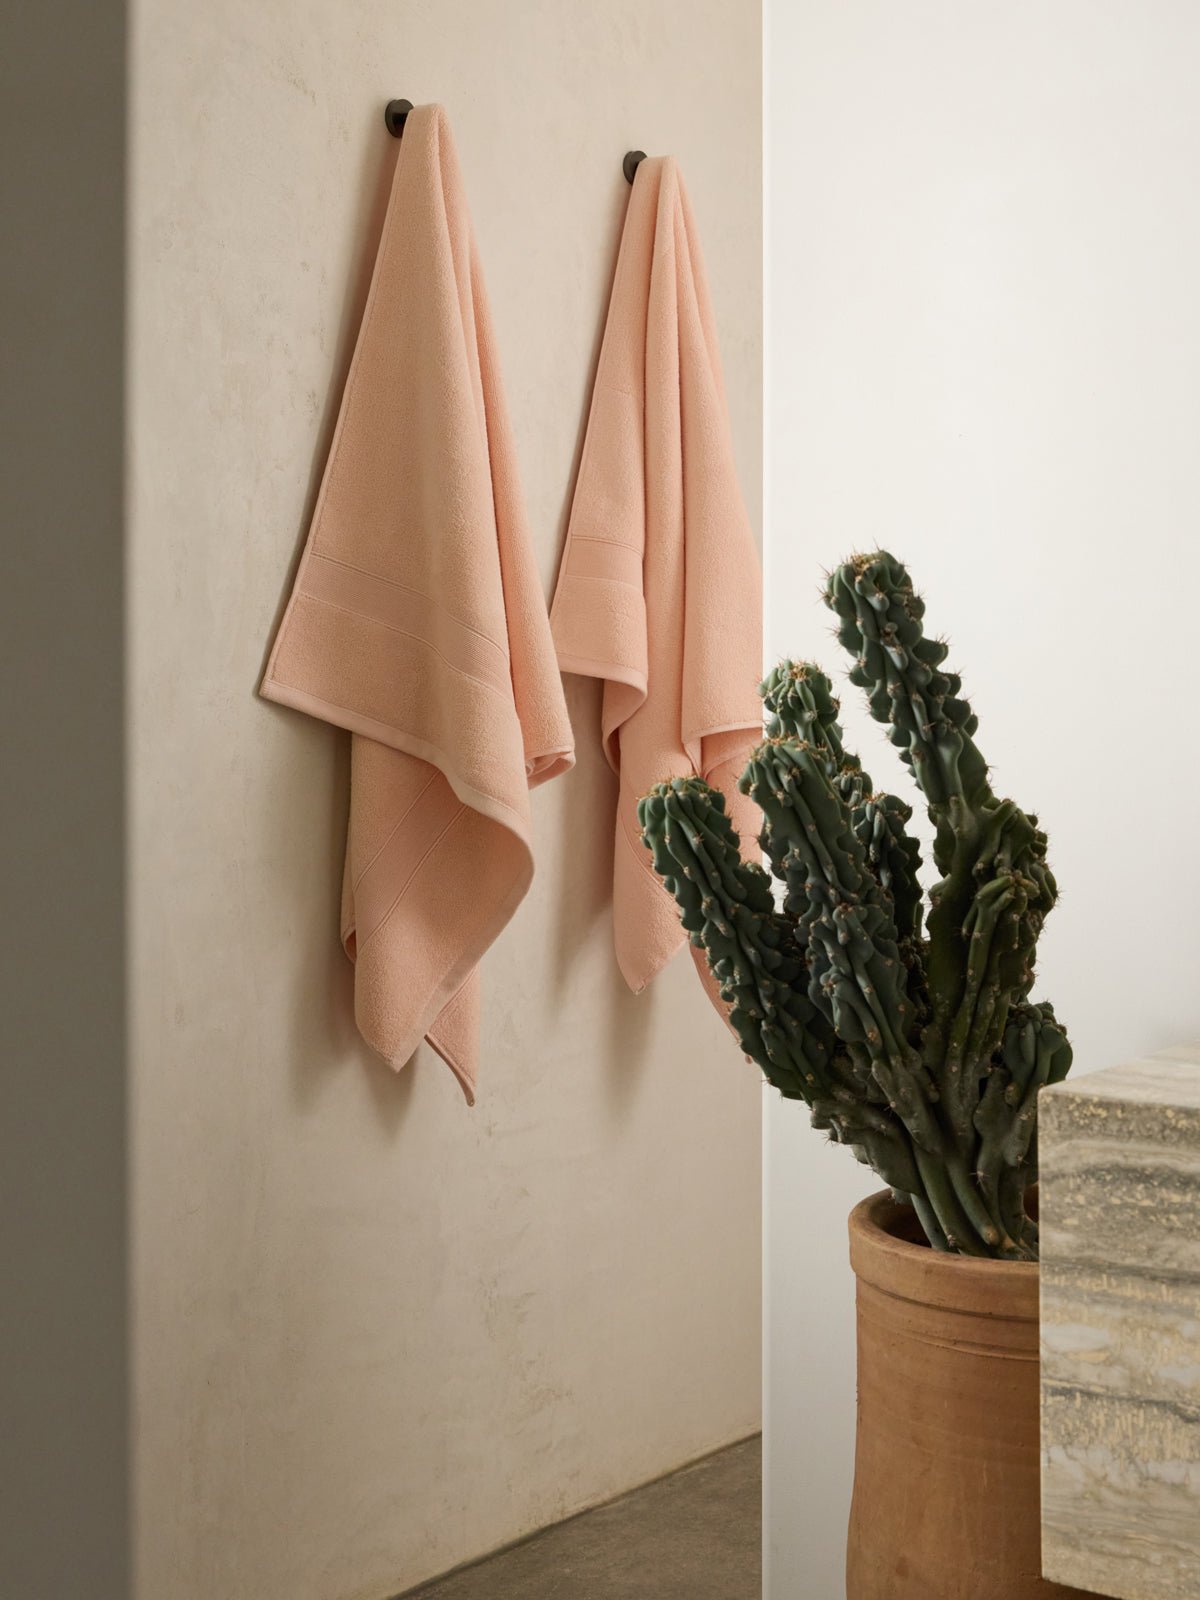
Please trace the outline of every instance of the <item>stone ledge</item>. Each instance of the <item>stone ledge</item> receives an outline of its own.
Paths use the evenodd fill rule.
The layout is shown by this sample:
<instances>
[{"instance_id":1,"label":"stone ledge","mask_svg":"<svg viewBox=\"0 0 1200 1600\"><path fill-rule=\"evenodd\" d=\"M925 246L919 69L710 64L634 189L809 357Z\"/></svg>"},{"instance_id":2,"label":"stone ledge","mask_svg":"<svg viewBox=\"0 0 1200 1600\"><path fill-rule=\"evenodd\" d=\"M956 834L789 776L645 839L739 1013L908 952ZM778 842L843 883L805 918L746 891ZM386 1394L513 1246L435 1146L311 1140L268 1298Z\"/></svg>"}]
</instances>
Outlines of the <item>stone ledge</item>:
<instances>
[{"instance_id":1,"label":"stone ledge","mask_svg":"<svg viewBox=\"0 0 1200 1600\"><path fill-rule=\"evenodd\" d=\"M1200 1594L1200 1045L1181 1047L1043 1090L1039 1105L1042 1361L1042 1522L1044 1574L1059 1582L1126 1600L1192 1600Z\"/></svg>"}]
</instances>

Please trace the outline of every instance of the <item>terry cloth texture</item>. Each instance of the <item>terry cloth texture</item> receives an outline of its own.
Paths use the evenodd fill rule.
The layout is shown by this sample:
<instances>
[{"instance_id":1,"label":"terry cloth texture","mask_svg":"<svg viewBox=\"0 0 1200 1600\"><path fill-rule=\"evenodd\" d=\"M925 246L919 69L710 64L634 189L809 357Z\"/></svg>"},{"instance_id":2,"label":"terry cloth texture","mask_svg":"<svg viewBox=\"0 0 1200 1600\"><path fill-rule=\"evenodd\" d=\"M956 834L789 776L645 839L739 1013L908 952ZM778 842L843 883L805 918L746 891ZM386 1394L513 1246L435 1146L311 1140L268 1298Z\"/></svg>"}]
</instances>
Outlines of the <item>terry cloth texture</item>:
<instances>
[{"instance_id":1,"label":"terry cloth texture","mask_svg":"<svg viewBox=\"0 0 1200 1600\"><path fill-rule=\"evenodd\" d=\"M407 115L373 279L307 544L261 687L262 695L349 730L354 737L341 938L355 968L355 1015L364 1038L397 1069L426 1037L474 1101L479 1048L477 963L523 899L533 874L529 789L572 765L573 746L541 588L531 551L485 292L450 129L440 106L423 106Z\"/></svg>"},{"instance_id":2,"label":"terry cloth texture","mask_svg":"<svg viewBox=\"0 0 1200 1600\"><path fill-rule=\"evenodd\" d=\"M605 680L601 733L608 760L620 777L614 868L614 935L619 966L631 988L641 990L685 941L673 899L655 875L636 820L637 801L656 781L698 775L724 792L734 825L752 851L759 813L735 787L750 748L761 736L761 575L759 559L738 484L712 310L691 207L674 158L642 160L630 196L565 549L550 618L562 670Z\"/></svg>"}]
</instances>

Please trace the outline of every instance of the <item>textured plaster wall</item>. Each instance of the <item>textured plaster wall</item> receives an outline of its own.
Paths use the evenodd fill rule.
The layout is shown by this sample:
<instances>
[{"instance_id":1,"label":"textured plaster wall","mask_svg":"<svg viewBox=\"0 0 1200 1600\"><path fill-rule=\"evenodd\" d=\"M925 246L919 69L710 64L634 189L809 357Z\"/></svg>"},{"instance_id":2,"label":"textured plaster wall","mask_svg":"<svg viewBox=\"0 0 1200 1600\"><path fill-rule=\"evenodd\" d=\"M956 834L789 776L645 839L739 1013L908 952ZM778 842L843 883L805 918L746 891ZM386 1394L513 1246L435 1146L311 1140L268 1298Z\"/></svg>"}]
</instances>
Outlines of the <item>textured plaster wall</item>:
<instances>
[{"instance_id":1,"label":"textured plaster wall","mask_svg":"<svg viewBox=\"0 0 1200 1600\"><path fill-rule=\"evenodd\" d=\"M1041 815L1063 893L1042 940L1040 989L1071 1028L1079 1072L1111 1065L1200 1035L1200 866L1190 845L1200 770L1192 599L1200 585L1200 299L1200 218L1195 177L1200 158L1200 11L1181 0L969 6L930 0L902 5L779 0L768 12L768 645L773 652L815 653L842 672L817 591L822 567L882 541L909 561L926 597L931 626L950 635L998 788ZM768 1120L768 1600L840 1600L853 1451L853 1286L846 1260L844 1213L873 1180L813 1135L793 1108L772 1102ZM895 756L845 685L847 721L874 780L906 788Z\"/></svg>"},{"instance_id":2,"label":"textured plaster wall","mask_svg":"<svg viewBox=\"0 0 1200 1600\"><path fill-rule=\"evenodd\" d=\"M681 157L707 246L745 491L757 526L760 435L759 7L674 0L556 3L139 0L134 28L131 542L135 1266L138 1588L142 1600L382 1600L416 1581L755 1429L759 1419L759 1088L680 961L642 998L624 992L613 962L607 894L614 787L598 753L596 686L568 681L581 758L575 774L534 795L539 871L532 893L484 965L484 1054L479 1108L470 1113L445 1066L424 1051L398 1079L358 1045L336 920L347 781L345 736L255 699L254 688L312 504L356 325L395 146L381 128L387 98L442 99L454 125L493 305L541 570L548 589L555 568L624 202L620 157L632 145Z\"/></svg>"}]
</instances>

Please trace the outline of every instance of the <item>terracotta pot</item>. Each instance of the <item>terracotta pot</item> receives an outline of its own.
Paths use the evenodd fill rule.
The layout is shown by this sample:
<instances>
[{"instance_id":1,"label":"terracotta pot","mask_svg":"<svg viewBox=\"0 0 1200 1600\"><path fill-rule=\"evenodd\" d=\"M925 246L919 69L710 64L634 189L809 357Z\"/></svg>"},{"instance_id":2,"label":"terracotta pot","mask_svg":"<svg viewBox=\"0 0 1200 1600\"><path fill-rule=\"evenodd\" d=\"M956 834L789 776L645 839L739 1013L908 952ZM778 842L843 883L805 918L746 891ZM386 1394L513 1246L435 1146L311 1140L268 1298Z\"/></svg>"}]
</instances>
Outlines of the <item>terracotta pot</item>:
<instances>
[{"instance_id":1,"label":"terracotta pot","mask_svg":"<svg viewBox=\"0 0 1200 1600\"><path fill-rule=\"evenodd\" d=\"M858 1408L855 1481L848 1542L847 1600L1048 1600L1084 1594L1040 1577L1038 1297L1038 1266L945 1255L926 1246L914 1215L884 1193L859 1204L850 1216L851 1262L857 1276Z\"/></svg>"}]
</instances>

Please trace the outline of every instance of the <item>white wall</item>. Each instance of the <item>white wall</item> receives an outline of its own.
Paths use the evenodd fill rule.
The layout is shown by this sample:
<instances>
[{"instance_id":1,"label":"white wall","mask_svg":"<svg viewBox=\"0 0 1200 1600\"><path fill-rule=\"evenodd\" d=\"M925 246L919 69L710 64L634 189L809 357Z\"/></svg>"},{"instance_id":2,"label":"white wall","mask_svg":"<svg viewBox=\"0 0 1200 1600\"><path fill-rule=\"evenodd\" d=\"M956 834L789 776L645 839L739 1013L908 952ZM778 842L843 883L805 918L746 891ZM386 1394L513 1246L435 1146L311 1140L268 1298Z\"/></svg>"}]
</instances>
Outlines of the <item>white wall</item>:
<instances>
[{"instance_id":1,"label":"white wall","mask_svg":"<svg viewBox=\"0 0 1200 1600\"><path fill-rule=\"evenodd\" d=\"M485 962L481 1102L472 1114L444 1065L425 1052L397 1079L356 1042L336 921L347 780L345 737L253 694L324 460L395 146L381 128L387 98L442 99L453 123L491 295L542 575L550 587L624 206L621 156L631 145L680 156L702 228L726 360L739 462L756 523L760 440L759 7L715 1L387 0L139 0L135 30L132 513L131 552L138 1594L145 1600L374 1600L755 1429L759 1420L759 1089L681 961L639 1000L624 992L614 965L608 904L614 790L598 749L597 686L569 684L581 758L576 772L533 797L540 870L530 897Z\"/></svg>"},{"instance_id":2,"label":"white wall","mask_svg":"<svg viewBox=\"0 0 1200 1600\"><path fill-rule=\"evenodd\" d=\"M768 23L768 631L770 652L814 653L841 670L816 593L820 570L854 549L886 544L909 562L928 602L930 624L950 634L998 786L1041 814L1063 894L1043 939L1040 988L1071 1028L1079 1071L1093 1069L1200 1034L1200 857L1192 847L1200 772L1194 596L1200 591L1200 214L1195 176L1200 169L1200 10L1183 0L987 4L809 0L773 6ZM868 1181L808 1132L802 1113L774 1104L767 1119L769 1600L839 1600L853 1440L852 1281L845 1262L844 1211ZM901 770L847 687L847 720L877 783Z\"/></svg>"}]
</instances>

